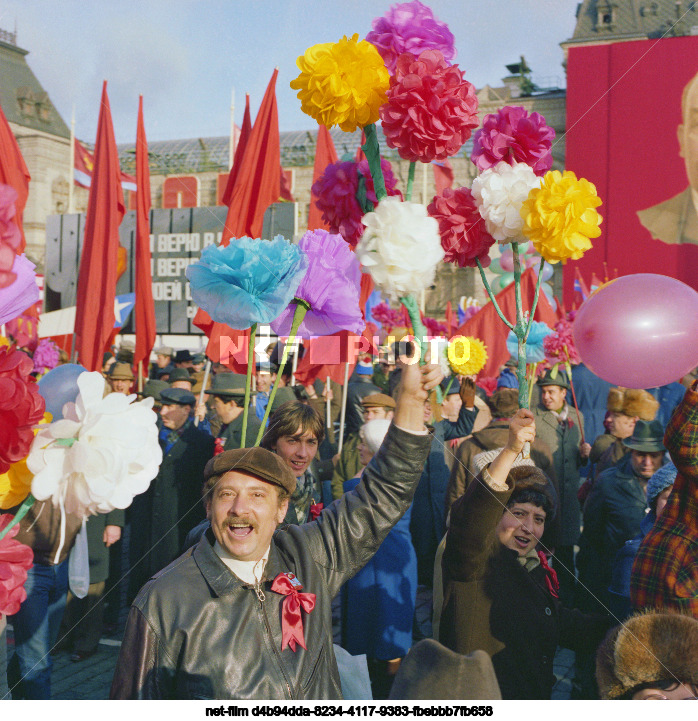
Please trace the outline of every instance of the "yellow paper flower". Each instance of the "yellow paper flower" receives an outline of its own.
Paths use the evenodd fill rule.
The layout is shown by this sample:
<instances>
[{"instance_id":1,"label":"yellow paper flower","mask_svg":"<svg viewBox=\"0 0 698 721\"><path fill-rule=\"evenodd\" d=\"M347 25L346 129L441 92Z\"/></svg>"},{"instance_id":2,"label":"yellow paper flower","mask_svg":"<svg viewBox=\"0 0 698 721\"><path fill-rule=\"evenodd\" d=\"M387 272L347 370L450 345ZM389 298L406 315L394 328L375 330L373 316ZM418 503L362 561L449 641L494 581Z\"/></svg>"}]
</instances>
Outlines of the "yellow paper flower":
<instances>
[{"instance_id":1,"label":"yellow paper flower","mask_svg":"<svg viewBox=\"0 0 698 721\"><path fill-rule=\"evenodd\" d=\"M26 498L30 491L32 482L34 476L27 468L26 458L11 465L7 472L0 474L0 509L7 509L12 508L20 503ZM51 423L52 418L51 413L44 412L43 424ZM33 429L36 437L36 435L42 424Z\"/></svg>"},{"instance_id":2,"label":"yellow paper flower","mask_svg":"<svg viewBox=\"0 0 698 721\"><path fill-rule=\"evenodd\" d=\"M461 375L473 375L479 373L484 366L488 358L487 349L483 342L475 337L456 336L449 341L448 350L448 356L451 367L454 373Z\"/></svg>"},{"instance_id":3,"label":"yellow paper flower","mask_svg":"<svg viewBox=\"0 0 698 721\"><path fill-rule=\"evenodd\" d=\"M336 43L323 43L312 46L296 60L301 73L290 85L298 94L304 112L328 128L337 125L346 133L376 122L379 118L379 107L387 101L386 93L389 86L389 73L375 46L364 40L358 41L358 33L349 38L344 37Z\"/></svg>"},{"instance_id":4,"label":"yellow paper flower","mask_svg":"<svg viewBox=\"0 0 698 721\"><path fill-rule=\"evenodd\" d=\"M597 196L595 186L584 178L578 179L572 171L559 172L555 170L545 174L541 187L531 190L521 209L521 215L524 220L523 232L532 242L537 252L547 261L551 263L581 258L585 251L591 248L590 238L597 238L600 234L599 225L602 219L595 209L603 201Z\"/></svg>"}]
</instances>

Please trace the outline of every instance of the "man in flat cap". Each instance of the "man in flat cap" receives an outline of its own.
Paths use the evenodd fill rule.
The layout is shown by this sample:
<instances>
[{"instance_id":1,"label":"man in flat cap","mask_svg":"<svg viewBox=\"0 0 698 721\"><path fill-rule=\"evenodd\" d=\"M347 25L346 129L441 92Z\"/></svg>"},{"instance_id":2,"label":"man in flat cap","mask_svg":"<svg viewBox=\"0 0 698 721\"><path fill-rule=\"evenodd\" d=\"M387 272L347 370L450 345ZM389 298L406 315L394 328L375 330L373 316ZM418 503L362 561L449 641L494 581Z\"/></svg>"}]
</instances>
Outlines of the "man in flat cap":
<instances>
[{"instance_id":1,"label":"man in flat cap","mask_svg":"<svg viewBox=\"0 0 698 721\"><path fill-rule=\"evenodd\" d=\"M174 368L172 361L174 354L172 347L162 345L155 349L156 361L151 365L150 374L150 379L159 379L161 372L164 372L164 375L168 375L171 369Z\"/></svg>"},{"instance_id":2,"label":"man in flat cap","mask_svg":"<svg viewBox=\"0 0 698 721\"><path fill-rule=\"evenodd\" d=\"M216 440L216 451L229 450L254 446L261 424L252 407L248 413L246 436L244 446L242 442L242 432L244 409L245 386L246 380L245 376L233 373L221 373L215 375L210 389L204 392L212 397L213 408L221 423Z\"/></svg>"},{"instance_id":3,"label":"man in flat cap","mask_svg":"<svg viewBox=\"0 0 698 721\"><path fill-rule=\"evenodd\" d=\"M179 554L188 531L204 517L199 493L205 465L214 454L214 441L208 432L194 426L190 413L197 400L192 393L180 388L165 388L160 391L159 441L163 452L163 460L158 473L146 492L135 497L130 510L132 532L130 553L131 571L129 583L130 598L134 597L138 590L151 576L169 563Z\"/></svg>"},{"instance_id":4,"label":"man in flat cap","mask_svg":"<svg viewBox=\"0 0 698 721\"><path fill-rule=\"evenodd\" d=\"M405 367L394 419L382 446L364 472L358 487L324 510L317 520L301 525L280 526L297 479L281 457L261 448L227 451L214 457L206 466L204 492L212 527L200 542L150 581L141 591L131 609L112 686L111 698L342 699L342 694L332 642L331 601L345 581L368 562L395 523L409 506L431 443L423 422L424 400L443 375L437 365Z\"/></svg>"}]
</instances>

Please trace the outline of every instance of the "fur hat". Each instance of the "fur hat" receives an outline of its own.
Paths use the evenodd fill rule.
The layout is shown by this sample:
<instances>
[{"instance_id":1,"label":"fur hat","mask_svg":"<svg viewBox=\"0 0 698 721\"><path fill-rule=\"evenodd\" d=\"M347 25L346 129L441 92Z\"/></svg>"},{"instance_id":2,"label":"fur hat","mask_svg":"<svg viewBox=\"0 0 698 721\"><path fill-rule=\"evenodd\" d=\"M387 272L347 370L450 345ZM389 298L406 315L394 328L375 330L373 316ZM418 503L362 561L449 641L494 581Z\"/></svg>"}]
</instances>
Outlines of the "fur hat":
<instances>
[{"instance_id":1,"label":"fur hat","mask_svg":"<svg viewBox=\"0 0 698 721\"><path fill-rule=\"evenodd\" d=\"M599 648L596 660L596 677L602 699L618 699L630 696L637 687L654 682L673 679L683 683L698 685L698 620L684 614L650 611L632 616L622 625L611 630Z\"/></svg>"},{"instance_id":2,"label":"fur hat","mask_svg":"<svg viewBox=\"0 0 698 721\"><path fill-rule=\"evenodd\" d=\"M642 420L651 421L655 418L659 405L658 401L646 390L632 389L626 389L622 387L614 387L609 390L607 401L607 409L609 412L620 413L632 417L638 417Z\"/></svg>"},{"instance_id":3,"label":"fur hat","mask_svg":"<svg viewBox=\"0 0 698 721\"><path fill-rule=\"evenodd\" d=\"M534 490L545 496L548 500L552 510L545 522L549 523L556 515L558 508L558 495L553 484L542 470L532 465L516 465L509 471L508 480L514 482L514 488L509 502L516 502L516 496L523 491L528 490Z\"/></svg>"},{"instance_id":4,"label":"fur hat","mask_svg":"<svg viewBox=\"0 0 698 721\"><path fill-rule=\"evenodd\" d=\"M509 418L516 414L518 407L518 389L506 388L499 388L486 401L494 418Z\"/></svg>"}]
</instances>

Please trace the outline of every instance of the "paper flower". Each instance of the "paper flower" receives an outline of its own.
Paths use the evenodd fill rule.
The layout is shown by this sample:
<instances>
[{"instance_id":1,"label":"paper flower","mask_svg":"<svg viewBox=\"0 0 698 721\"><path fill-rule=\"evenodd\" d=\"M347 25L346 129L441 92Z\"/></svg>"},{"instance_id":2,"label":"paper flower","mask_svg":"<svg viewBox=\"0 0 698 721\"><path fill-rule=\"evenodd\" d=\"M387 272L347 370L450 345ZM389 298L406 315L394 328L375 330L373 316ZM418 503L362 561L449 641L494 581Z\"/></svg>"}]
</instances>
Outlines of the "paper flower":
<instances>
[{"instance_id":1,"label":"paper flower","mask_svg":"<svg viewBox=\"0 0 698 721\"><path fill-rule=\"evenodd\" d=\"M474 87L464 79L464 75L457 65L448 65L441 53L435 50L424 50L418 58L406 53L398 58L395 74L391 77L387 103L380 108L382 127L388 146L397 149L400 156L405 160L427 162L445 159L456 154L469 138L473 129L480 123L477 114L478 102Z\"/></svg>"},{"instance_id":2,"label":"paper flower","mask_svg":"<svg viewBox=\"0 0 698 721\"><path fill-rule=\"evenodd\" d=\"M33 354L34 372L42 374L56 367L60 358L58 346L53 341L46 339L40 339L37 347Z\"/></svg>"},{"instance_id":3,"label":"paper flower","mask_svg":"<svg viewBox=\"0 0 698 721\"><path fill-rule=\"evenodd\" d=\"M389 83L389 74L381 57L375 47L365 40L358 41L358 33L349 38L344 36L339 42L317 44L307 49L304 55L298 57L297 64L302 73L289 84L292 89L297 90L303 112L328 128L338 125L345 133L378 121L379 108L386 100L386 93Z\"/></svg>"},{"instance_id":4,"label":"paper flower","mask_svg":"<svg viewBox=\"0 0 698 721\"><path fill-rule=\"evenodd\" d=\"M461 267L476 267L478 258L484 267L490 266L489 250L496 241L487 230L485 222L479 211L470 188L447 188L439 195L435 196L428 208L428 213L438 221L442 247L445 252L444 261L454 263Z\"/></svg>"},{"instance_id":5,"label":"paper flower","mask_svg":"<svg viewBox=\"0 0 698 721\"><path fill-rule=\"evenodd\" d=\"M381 324L388 333L394 328L404 324L403 315L402 311L393 309L385 302L383 302L372 307L370 311L370 314L374 321Z\"/></svg>"},{"instance_id":6,"label":"paper flower","mask_svg":"<svg viewBox=\"0 0 698 721\"><path fill-rule=\"evenodd\" d=\"M533 321L526 343L526 363L538 363L545 360L544 339L553 333L553 330L543 322ZM509 331L506 342L507 349L514 360L518 360L518 340L513 331Z\"/></svg>"},{"instance_id":7,"label":"paper flower","mask_svg":"<svg viewBox=\"0 0 698 721\"><path fill-rule=\"evenodd\" d=\"M448 339L444 336L440 336L435 339L433 337L430 346L433 351L434 345L434 341L436 341L437 355L437 361L445 378L450 377L453 373L448 354Z\"/></svg>"},{"instance_id":8,"label":"paper flower","mask_svg":"<svg viewBox=\"0 0 698 721\"><path fill-rule=\"evenodd\" d=\"M366 229L356 248L356 254L364 268L371 274L378 289L382 290L389 298L396 300L427 288L433 283L436 267L439 261L443 260L444 252L441 246L437 221L427 215L426 208L419 204L401 201L393 197L388 197L378 204L374 211L364 216L363 221Z\"/></svg>"},{"instance_id":9,"label":"paper flower","mask_svg":"<svg viewBox=\"0 0 698 721\"><path fill-rule=\"evenodd\" d=\"M562 317L554 326L554 332L544 338L543 344L546 359L552 364L559 363L571 363L576 364L581 363L581 359L575 345L571 323L566 319Z\"/></svg>"},{"instance_id":10,"label":"paper flower","mask_svg":"<svg viewBox=\"0 0 698 721\"><path fill-rule=\"evenodd\" d=\"M497 390L497 386L498 378L486 376L487 377L481 377L477 379L476 385L484 391L489 398L493 393Z\"/></svg>"},{"instance_id":11,"label":"paper flower","mask_svg":"<svg viewBox=\"0 0 698 721\"><path fill-rule=\"evenodd\" d=\"M472 181L472 192L480 214L485 219L487 231L500 243L516 242L521 236L524 222L521 213L522 204L527 198L531 189L540 187L540 180L529 166L519 162L512 166L500 161L494 168L487 169Z\"/></svg>"},{"instance_id":12,"label":"paper flower","mask_svg":"<svg viewBox=\"0 0 698 721\"><path fill-rule=\"evenodd\" d=\"M474 375L479 373L485 365L488 358L487 349L486 345L476 337L470 336L465 337L469 344L469 357L462 361L459 346L462 345L462 340L458 341L458 336L449 343L448 350L449 360L454 373L461 375Z\"/></svg>"},{"instance_id":13,"label":"paper flower","mask_svg":"<svg viewBox=\"0 0 698 721\"><path fill-rule=\"evenodd\" d=\"M235 329L248 329L254 323L269 323L277 317L291 300L308 267L308 260L296 245L291 244L281 236L276 236L272 241L247 238L233 239L228 246L211 245L203 249L200 260L186 268L186 276L190 282L191 295L195 303L207 312L214 321L224 323Z\"/></svg>"},{"instance_id":14,"label":"paper flower","mask_svg":"<svg viewBox=\"0 0 698 721\"><path fill-rule=\"evenodd\" d=\"M9 274L5 273L5 279L12 275L12 280L4 286L0 284L0 324L6 323L14 319L39 300L39 290L36 282L35 265L23 255L12 255L13 262L10 266L11 270ZM0 253L4 252L0 246ZM4 272L0 270L0 277Z\"/></svg>"},{"instance_id":15,"label":"paper flower","mask_svg":"<svg viewBox=\"0 0 698 721\"><path fill-rule=\"evenodd\" d=\"M365 229L361 221L364 213L357 198L358 188L358 173L365 179L366 198L375 205L377 201L372 178L369 170L367 160L357 163L353 161L339 161L328 166L318 180L312 185L312 194L316 197L316 202L331 233L339 233L353 248L359 240ZM381 166L388 195L400 195L400 191L396 190L397 181L387 160L381 159Z\"/></svg>"},{"instance_id":16,"label":"paper flower","mask_svg":"<svg viewBox=\"0 0 698 721\"><path fill-rule=\"evenodd\" d=\"M585 251L591 248L590 238L597 238L601 232L599 228L602 218L595 209L602 202L596 193L596 187L584 178L578 179L572 171L550 171L544 176L542 186L532 191L522 205L521 216L525 221L523 232L532 242L537 252L549 263L581 258Z\"/></svg>"},{"instance_id":17,"label":"paper flower","mask_svg":"<svg viewBox=\"0 0 698 721\"><path fill-rule=\"evenodd\" d=\"M445 324L439 322L435 319L427 317L423 317L422 321L424 325L427 329L430 336L435 337L442 336L447 333L447 329Z\"/></svg>"},{"instance_id":18,"label":"paper flower","mask_svg":"<svg viewBox=\"0 0 698 721\"><path fill-rule=\"evenodd\" d=\"M151 481L157 474L162 458L152 397L134 403L135 395L112 393L104 396L104 379L99 372L84 372L77 378L79 393L75 402L64 405L64 418L39 429L27 459L27 467L34 475L31 492L37 500L51 500L54 505L64 504L65 511L82 517L128 507L135 496L146 491Z\"/></svg>"},{"instance_id":19,"label":"paper flower","mask_svg":"<svg viewBox=\"0 0 698 721\"><path fill-rule=\"evenodd\" d=\"M373 30L367 34L366 40L375 46L383 59L387 68L393 73L399 56L404 53L409 53L416 57L426 50L430 49L439 51L448 62L456 56L455 40L446 23L438 20L434 17L431 9L417 0L393 5L384 16L374 19L372 23Z\"/></svg>"},{"instance_id":20,"label":"paper flower","mask_svg":"<svg viewBox=\"0 0 698 721\"><path fill-rule=\"evenodd\" d=\"M21 234L14 219L16 214L15 204L18 196L16 191L10 185L0 184L0 289L5 288L14 282L16 278L16 271L12 268L21 242Z\"/></svg>"},{"instance_id":21,"label":"paper flower","mask_svg":"<svg viewBox=\"0 0 698 721\"><path fill-rule=\"evenodd\" d=\"M3 346L0 351L0 473L5 473L11 465L23 459L29 451L34 435L32 427L42 419L46 403L39 393L38 387L31 373L33 369L32 361L25 353Z\"/></svg>"},{"instance_id":22,"label":"paper flower","mask_svg":"<svg viewBox=\"0 0 698 721\"><path fill-rule=\"evenodd\" d=\"M361 274L359 263L355 255L340 235L331 234L324 230L306 231L299 243L299 248L307 256L309 263L306 273L295 293L295 297L304 301L310 306L298 330L298 335L306 337L313 335L329 335L341 330L359 334L365 329L365 323L359 305ZM288 336L296 307L296 303L290 303L271 324L271 328L280 336Z\"/></svg>"},{"instance_id":23,"label":"paper flower","mask_svg":"<svg viewBox=\"0 0 698 721\"><path fill-rule=\"evenodd\" d=\"M481 172L494 166L501 161L511 164L523 163L531 167L536 175L542 176L551 168L553 160L551 149L555 131L546 124L544 117L535 112L530 114L522 107L506 106L496 113L486 115L483 121L483 127L475 133L473 140L473 149L471 159Z\"/></svg>"},{"instance_id":24,"label":"paper flower","mask_svg":"<svg viewBox=\"0 0 698 721\"><path fill-rule=\"evenodd\" d=\"M24 586L27 579L27 573L33 564L33 552L30 547L13 539L19 531L19 526L15 525L0 541L0 616L16 614L27 596ZM12 521L13 516L6 514L0 516L0 532Z\"/></svg>"}]
</instances>

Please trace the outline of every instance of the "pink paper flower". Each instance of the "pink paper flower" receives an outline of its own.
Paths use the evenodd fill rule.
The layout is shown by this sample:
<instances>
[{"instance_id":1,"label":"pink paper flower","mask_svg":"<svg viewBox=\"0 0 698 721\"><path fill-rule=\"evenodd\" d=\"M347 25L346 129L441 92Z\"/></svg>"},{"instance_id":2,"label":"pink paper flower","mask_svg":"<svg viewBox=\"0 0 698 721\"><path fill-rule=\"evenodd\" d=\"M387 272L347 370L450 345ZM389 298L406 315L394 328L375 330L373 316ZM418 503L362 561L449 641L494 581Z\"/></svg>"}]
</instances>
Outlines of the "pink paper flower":
<instances>
[{"instance_id":1,"label":"pink paper flower","mask_svg":"<svg viewBox=\"0 0 698 721\"><path fill-rule=\"evenodd\" d=\"M323 215L323 219L330 227L330 233L341 234L345 241L353 247L357 244L363 233L364 227L361 221L364 213L357 199L357 193L359 188L358 172L365 178L366 197L374 206L377 201L367 161L363 160L358 165L353 161L341 161L327 166L323 174L312 186L312 194L317 198L317 204ZM388 195L402 195L396 188L397 181L387 160L380 159Z\"/></svg>"},{"instance_id":2,"label":"pink paper flower","mask_svg":"<svg viewBox=\"0 0 698 721\"><path fill-rule=\"evenodd\" d=\"M476 385L486 392L487 396L489 397L496 391L497 387L497 377L481 377L476 381Z\"/></svg>"},{"instance_id":3,"label":"pink paper flower","mask_svg":"<svg viewBox=\"0 0 698 721\"><path fill-rule=\"evenodd\" d=\"M370 313L372 318L377 322L381 324L388 333L395 327L399 327L403 325L403 316L400 310L393 310L385 301L372 307Z\"/></svg>"},{"instance_id":4,"label":"pink paper flower","mask_svg":"<svg viewBox=\"0 0 698 721\"><path fill-rule=\"evenodd\" d=\"M430 162L434 160L443 160L456 154L469 138L473 129L479 125L477 113L478 102L473 85L465 80L463 72L455 65L449 65L438 50L425 50L417 58L407 53L399 56L394 74L391 78L387 101L380 109L382 128L389 146L397 149L402 158L409 161Z\"/></svg>"},{"instance_id":5,"label":"pink paper flower","mask_svg":"<svg viewBox=\"0 0 698 721\"><path fill-rule=\"evenodd\" d=\"M483 127L475 133L473 140L473 149L471 159L481 172L496 165L499 161L504 161L511 165L515 163L524 163L530 166L538 176L542 176L551 168L553 159L551 149L555 131L547 125L543 116L535 112L530 114L522 107L506 106L494 114L488 114L483 121Z\"/></svg>"},{"instance_id":6,"label":"pink paper flower","mask_svg":"<svg viewBox=\"0 0 698 721\"><path fill-rule=\"evenodd\" d=\"M14 220L16 212L15 205L17 198L17 193L11 186L0 184L0 288L4 288L15 282L16 274L13 270L13 266L21 241L21 235L19 229Z\"/></svg>"},{"instance_id":7,"label":"pink paper flower","mask_svg":"<svg viewBox=\"0 0 698 721\"><path fill-rule=\"evenodd\" d=\"M394 73L399 55L406 52L418 57L425 50L431 49L440 51L444 58L450 61L455 57L455 40L446 23L438 20L434 17L431 9L417 0L393 5L384 16L374 19L372 23L372 29L365 38L376 47L389 71Z\"/></svg>"},{"instance_id":8,"label":"pink paper flower","mask_svg":"<svg viewBox=\"0 0 698 721\"><path fill-rule=\"evenodd\" d=\"M562 318L554 326L554 333L546 337L543 342L544 350L546 359L551 365L562 362L563 363L569 362L575 364L581 363L581 359L576 348L573 336L571 323L566 319Z\"/></svg>"},{"instance_id":9,"label":"pink paper flower","mask_svg":"<svg viewBox=\"0 0 698 721\"><path fill-rule=\"evenodd\" d=\"M422 321L424 325L427 329L429 333L429 335L433 337L444 336L447 334L447 328L445 324L439 322L435 319L427 317L423 317Z\"/></svg>"},{"instance_id":10,"label":"pink paper flower","mask_svg":"<svg viewBox=\"0 0 698 721\"><path fill-rule=\"evenodd\" d=\"M39 393L38 385L30 374L34 368L30 358L23 352L5 347L0 347L0 474L5 473L13 463L21 460L27 456L34 438L33 426L42 420L46 403Z\"/></svg>"},{"instance_id":11,"label":"pink paper flower","mask_svg":"<svg viewBox=\"0 0 698 721\"><path fill-rule=\"evenodd\" d=\"M496 241L487 231L485 222L480 214L470 189L466 188L447 189L435 197L428 207L428 213L438 221L442 247L445 252L445 261L457 264L461 267L476 267L478 258L484 267L490 266L489 250Z\"/></svg>"},{"instance_id":12,"label":"pink paper flower","mask_svg":"<svg viewBox=\"0 0 698 721\"><path fill-rule=\"evenodd\" d=\"M15 540L14 536L19 532L19 524L12 528L0 542L0 614L12 615L18 612L21 604L27 596L24 586L27 579L27 573L33 564L33 552L30 547ZM0 532L9 524L13 517L7 513L0 517Z\"/></svg>"},{"instance_id":13,"label":"pink paper flower","mask_svg":"<svg viewBox=\"0 0 698 721\"><path fill-rule=\"evenodd\" d=\"M8 323L21 315L31 306L39 300L39 290L36 282L35 265L23 255L13 255L12 271L9 275L13 275L13 280L4 287L0 286L0 324ZM7 327L8 332L18 332L20 324L14 324L12 328ZM0 278L4 273L0 271Z\"/></svg>"}]
</instances>

